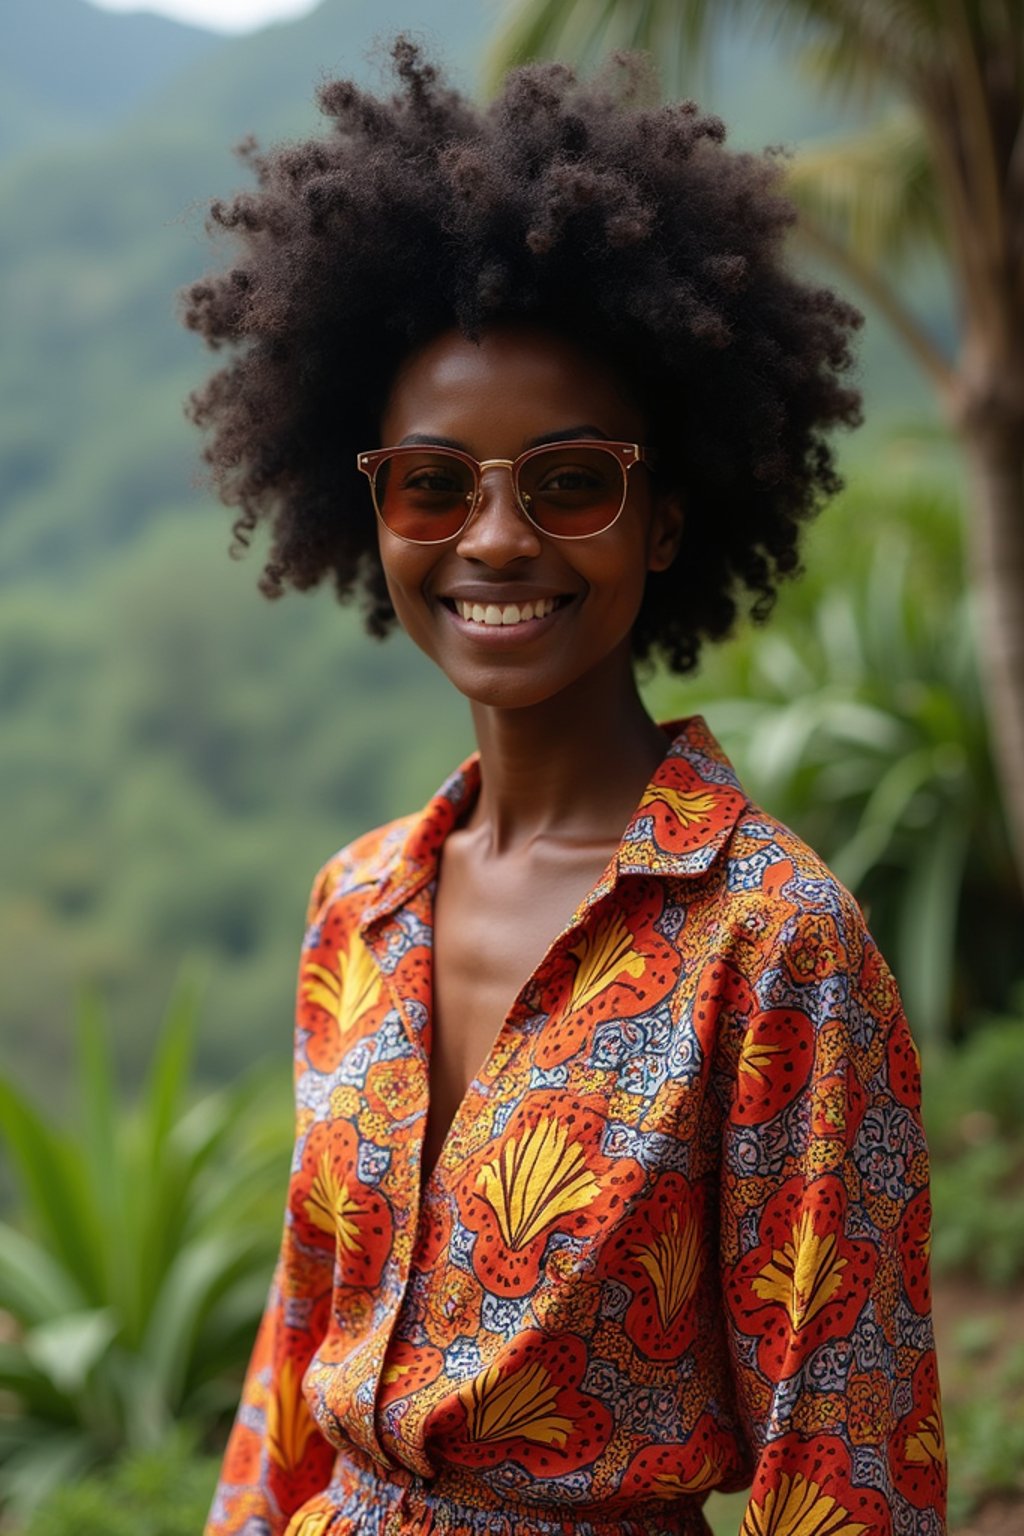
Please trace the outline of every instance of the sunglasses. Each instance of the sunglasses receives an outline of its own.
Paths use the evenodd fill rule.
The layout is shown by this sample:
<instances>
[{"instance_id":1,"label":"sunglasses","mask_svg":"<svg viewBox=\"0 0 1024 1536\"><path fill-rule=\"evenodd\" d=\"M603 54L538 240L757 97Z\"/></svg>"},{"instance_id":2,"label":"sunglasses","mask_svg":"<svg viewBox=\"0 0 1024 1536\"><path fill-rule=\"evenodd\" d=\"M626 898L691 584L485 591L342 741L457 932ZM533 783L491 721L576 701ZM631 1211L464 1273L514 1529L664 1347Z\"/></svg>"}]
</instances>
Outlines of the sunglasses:
<instances>
[{"instance_id":1,"label":"sunglasses","mask_svg":"<svg viewBox=\"0 0 1024 1536\"><path fill-rule=\"evenodd\" d=\"M652 464L653 454L637 444L599 440L577 440L531 448L514 459L477 460L460 450L428 445L388 448L357 454L357 467L368 476L377 517L390 532L412 544L436 544L455 538L463 531L481 502L483 470L503 467L510 471L517 504L526 518L542 533L557 540L589 538L610 528L622 511L627 496L629 471L638 463Z\"/></svg>"}]
</instances>

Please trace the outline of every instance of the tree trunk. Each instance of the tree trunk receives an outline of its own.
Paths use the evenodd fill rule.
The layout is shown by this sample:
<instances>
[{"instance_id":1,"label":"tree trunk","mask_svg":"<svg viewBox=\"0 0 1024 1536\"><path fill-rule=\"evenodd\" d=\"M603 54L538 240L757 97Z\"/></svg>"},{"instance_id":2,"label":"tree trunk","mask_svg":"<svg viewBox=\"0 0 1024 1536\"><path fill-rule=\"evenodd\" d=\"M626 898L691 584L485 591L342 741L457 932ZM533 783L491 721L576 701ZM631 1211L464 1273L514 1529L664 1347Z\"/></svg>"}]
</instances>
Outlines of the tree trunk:
<instances>
[{"instance_id":1,"label":"tree trunk","mask_svg":"<svg viewBox=\"0 0 1024 1536\"><path fill-rule=\"evenodd\" d=\"M995 758L1019 881L1024 890L1024 422L994 422L981 415L960 423L972 482L972 515L969 521L969 552L974 583L980 601L980 664Z\"/></svg>"}]
</instances>

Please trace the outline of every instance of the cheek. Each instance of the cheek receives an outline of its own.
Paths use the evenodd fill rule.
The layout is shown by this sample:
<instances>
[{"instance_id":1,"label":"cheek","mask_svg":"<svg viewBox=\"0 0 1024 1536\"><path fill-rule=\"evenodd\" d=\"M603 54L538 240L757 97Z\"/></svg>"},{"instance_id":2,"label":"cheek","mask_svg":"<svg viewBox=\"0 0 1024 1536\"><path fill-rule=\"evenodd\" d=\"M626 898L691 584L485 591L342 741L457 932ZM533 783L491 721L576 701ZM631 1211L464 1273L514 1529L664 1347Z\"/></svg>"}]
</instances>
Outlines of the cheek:
<instances>
[{"instance_id":1,"label":"cheek","mask_svg":"<svg viewBox=\"0 0 1024 1536\"><path fill-rule=\"evenodd\" d=\"M401 610L418 590L422 582L424 571L423 553L417 547L402 543L382 530L378 538L378 551L388 590L396 609L401 615Z\"/></svg>"},{"instance_id":2,"label":"cheek","mask_svg":"<svg viewBox=\"0 0 1024 1536\"><path fill-rule=\"evenodd\" d=\"M425 548L402 543L382 530L378 540L378 550L388 592L399 625L419 648L433 656L434 643L431 606L425 594L425 587L436 564L436 554Z\"/></svg>"},{"instance_id":3,"label":"cheek","mask_svg":"<svg viewBox=\"0 0 1024 1536\"><path fill-rule=\"evenodd\" d=\"M593 590L604 592L610 600L618 605L640 604L645 586L649 567L647 530L643 525L612 529L616 537L608 545L595 547L588 562L592 568L589 578Z\"/></svg>"}]
</instances>

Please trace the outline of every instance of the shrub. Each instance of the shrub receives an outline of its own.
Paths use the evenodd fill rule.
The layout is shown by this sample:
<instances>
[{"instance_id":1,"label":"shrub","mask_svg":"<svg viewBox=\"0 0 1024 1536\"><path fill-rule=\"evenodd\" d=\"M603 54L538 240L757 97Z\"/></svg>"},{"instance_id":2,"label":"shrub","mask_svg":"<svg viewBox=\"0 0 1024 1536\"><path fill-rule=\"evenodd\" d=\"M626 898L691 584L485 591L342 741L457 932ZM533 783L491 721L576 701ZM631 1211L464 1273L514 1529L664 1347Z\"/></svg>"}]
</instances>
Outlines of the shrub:
<instances>
[{"instance_id":1,"label":"shrub","mask_svg":"<svg viewBox=\"0 0 1024 1536\"><path fill-rule=\"evenodd\" d=\"M232 1410L272 1269L290 1141L287 1079L257 1074L222 1090L199 1096L188 1080L197 1013L195 987L185 984L172 1001L146 1082L136 1103L119 1105L104 1016L94 1001L83 1002L77 1024L80 1116L70 1127L53 1105L36 1106L7 1079L0 1076L0 1137L11 1153L20 1198L11 1220L0 1226L0 1495L16 1511L25 1510L61 1482L128 1449L157 1448L179 1418L207 1432Z\"/></svg>"},{"instance_id":2,"label":"shrub","mask_svg":"<svg viewBox=\"0 0 1024 1536\"><path fill-rule=\"evenodd\" d=\"M22 1536L197 1536L204 1523L216 1483L217 1461L196 1453L189 1437L180 1435L170 1439L158 1449L126 1456L109 1469L53 1491L34 1512Z\"/></svg>"},{"instance_id":3,"label":"shrub","mask_svg":"<svg viewBox=\"0 0 1024 1536\"><path fill-rule=\"evenodd\" d=\"M1023 965L1019 940L1024 914L993 766L975 657L971 601L961 584L962 553L959 506L947 490L919 484L903 490L861 479L825 517L809 546L809 576L786 594L768 631L749 630L710 659L700 683L681 700L665 684L655 691L660 713L704 708L753 796L807 838L861 900L876 938L897 974L912 1025L922 1043L936 1044L962 1033L977 1010L1002 1006Z\"/></svg>"},{"instance_id":4,"label":"shrub","mask_svg":"<svg viewBox=\"0 0 1024 1536\"><path fill-rule=\"evenodd\" d=\"M986 1021L955 1051L927 1061L924 1100L932 1163L932 1191L934 1210L933 1264L938 1273L953 1271L974 1275L992 1286L1008 1286L1024 1274L1024 1127L1020 1115L1020 1086L1024 1079L1024 1016Z\"/></svg>"}]
</instances>

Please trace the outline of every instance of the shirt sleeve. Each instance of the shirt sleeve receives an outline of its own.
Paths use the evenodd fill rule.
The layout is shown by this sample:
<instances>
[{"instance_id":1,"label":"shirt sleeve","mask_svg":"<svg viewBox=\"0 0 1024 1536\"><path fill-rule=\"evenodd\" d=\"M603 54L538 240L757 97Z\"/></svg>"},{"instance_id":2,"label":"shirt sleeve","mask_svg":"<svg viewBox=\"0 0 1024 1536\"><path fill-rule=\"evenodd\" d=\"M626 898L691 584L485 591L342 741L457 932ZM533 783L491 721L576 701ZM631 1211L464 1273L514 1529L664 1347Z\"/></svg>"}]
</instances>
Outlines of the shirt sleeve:
<instances>
[{"instance_id":1,"label":"shirt sleeve","mask_svg":"<svg viewBox=\"0 0 1024 1536\"><path fill-rule=\"evenodd\" d=\"M295 1216L311 1199L311 1181L307 1161L299 1157L306 1113L298 1106L296 1148L289 1185L284 1231L269 1295L258 1332L204 1536L283 1536L293 1512L330 1482L335 1450L320 1434L302 1394L302 1378L325 1334L329 1318L334 1256L333 1243L326 1237L321 1245L309 1242L309 1223L300 1241ZM329 882L327 871L319 872L307 911L307 939L316 924ZM297 1090L306 1066L296 1030L295 1073Z\"/></svg>"},{"instance_id":2,"label":"shirt sleeve","mask_svg":"<svg viewBox=\"0 0 1024 1536\"><path fill-rule=\"evenodd\" d=\"M722 1278L739 1413L754 1455L754 1477L741 1536L785 1536L804 1530L839 1536L888 1536L895 1531L937 1536L945 1531L945 1460L930 1308L928 1159L920 1118L918 1059L896 988L852 898L840 888L835 898L788 918L753 984L741 999L723 969L722 1080L726 1099L720 1235Z\"/></svg>"}]
</instances>

